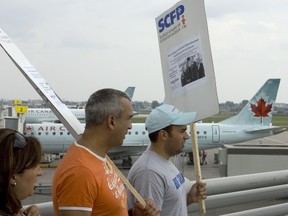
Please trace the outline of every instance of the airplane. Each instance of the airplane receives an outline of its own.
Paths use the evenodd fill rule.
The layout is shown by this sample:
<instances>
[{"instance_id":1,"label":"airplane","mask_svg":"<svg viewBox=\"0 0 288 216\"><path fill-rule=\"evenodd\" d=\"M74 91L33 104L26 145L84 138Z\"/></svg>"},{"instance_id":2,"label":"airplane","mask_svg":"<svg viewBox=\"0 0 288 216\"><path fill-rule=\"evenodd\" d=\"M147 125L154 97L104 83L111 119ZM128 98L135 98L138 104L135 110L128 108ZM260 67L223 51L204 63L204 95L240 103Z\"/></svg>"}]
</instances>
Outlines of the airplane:
<instances>
[{"instance_id":1,"label":"airplane","mask_svg":"<svg viewBox=\"0 0 288 216\"><path fill-rule=\"evenodd\" d=\"M57 117L50 108L28 108L28 112L25 115L25 122L28 123L37 123L50 122L61 123ZM84 122L85 120L85 109L70 108L71 111L80 122ZM135 88L136 87L128 87L125 91L125 92L130 98L132 100L134 94ZM134 115L137 114L135 111Z\"/></svg>"},{"instance_id":2,"label":"airplane","mask_svg":"<svg viewBox=\"0 0 288 216\"><path fill-rule=\"evenodd\" d=\"M276 98L280 82L280 79L269 79L266 82L255 95L237 115L217 123L195 123L199 150L217 148L224 144L233 144L250 140L257 139L281 133L287 130L287 126L272 126L271 123ZM68 130L61 124L48 123L46 124L26 124L24 130L25 135L30 136L34 136L38 138L42 144L44 153L65 153L68 148L74 141L74 139ZM115 148L108 152L109 157L112 159L128 157L129 160L123 159L122 166L131 166L132 162L129 157L135 155L139 155L146 149L150 142L144 123L133 123L132 128L127 134L121 147ZM183 151L189 154L190 163L193 163L193 158L191 158L191 152L192 150L190 137L186 142ZM189 124L186 131L190 131L190 126Z\"/></svg>"}]
</instances>

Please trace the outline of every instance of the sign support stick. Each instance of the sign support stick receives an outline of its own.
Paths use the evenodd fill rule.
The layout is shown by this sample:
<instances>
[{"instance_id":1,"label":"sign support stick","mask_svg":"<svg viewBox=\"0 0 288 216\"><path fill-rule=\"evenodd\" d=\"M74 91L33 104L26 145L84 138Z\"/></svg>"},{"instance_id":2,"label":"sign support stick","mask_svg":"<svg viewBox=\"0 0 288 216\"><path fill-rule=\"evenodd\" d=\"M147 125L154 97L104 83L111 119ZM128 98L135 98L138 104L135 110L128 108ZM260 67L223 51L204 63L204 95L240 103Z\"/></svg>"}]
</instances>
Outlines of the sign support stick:
<instances>
[{"instance_id":1,"label":"sign support stick","mask_svg":"<svg viewBox=\"0 0 288 216\"><path fill-rule=\"evenodd\" d=\"M193 123L190 125L192 138L191 141L193 156L194 165L195 175L196 182L202 182L202 176L200 163L199 154L198 144L196 131L196 127L195 123ZM199 207L200 215L205 215L206 213L205 200L201 199L199 199Z\"/></svg>"}]
</instances>

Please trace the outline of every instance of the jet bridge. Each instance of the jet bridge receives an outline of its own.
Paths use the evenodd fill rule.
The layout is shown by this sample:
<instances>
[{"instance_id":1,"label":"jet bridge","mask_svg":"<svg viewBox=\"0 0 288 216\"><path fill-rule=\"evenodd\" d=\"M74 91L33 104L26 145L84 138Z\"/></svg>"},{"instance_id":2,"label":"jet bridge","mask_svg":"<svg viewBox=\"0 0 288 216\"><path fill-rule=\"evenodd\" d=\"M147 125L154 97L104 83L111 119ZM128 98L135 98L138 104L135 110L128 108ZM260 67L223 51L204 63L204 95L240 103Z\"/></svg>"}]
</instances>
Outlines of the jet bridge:
<instances>
[{"instance_id":1,"label":"jet bridge","mask_svg":"<svg viewBox=\"0 0 288 216\"><path fill-rule=\"evenodd\" d=\"M22 133L23 132L24 124L24 111L23 113L20 109L19 111L19 106L4 106L6 107L1 107L0 114L0 128L8 128L16 130Z\"/></svg>"},{"instance_id":2,"label":"jet bridge","mask_svg":"<svg viewBox=\"0 0 288 216\"><path fill-rule=\"evenodd\" d=\"M235 145L223 145L219 150L218 156L219 162L219 168L220 176L232 176L239 175L256 173L273 171L282 170L288 170L288 144L260 144L256 145L240 144Z\"/></svg>"}]
</instances>

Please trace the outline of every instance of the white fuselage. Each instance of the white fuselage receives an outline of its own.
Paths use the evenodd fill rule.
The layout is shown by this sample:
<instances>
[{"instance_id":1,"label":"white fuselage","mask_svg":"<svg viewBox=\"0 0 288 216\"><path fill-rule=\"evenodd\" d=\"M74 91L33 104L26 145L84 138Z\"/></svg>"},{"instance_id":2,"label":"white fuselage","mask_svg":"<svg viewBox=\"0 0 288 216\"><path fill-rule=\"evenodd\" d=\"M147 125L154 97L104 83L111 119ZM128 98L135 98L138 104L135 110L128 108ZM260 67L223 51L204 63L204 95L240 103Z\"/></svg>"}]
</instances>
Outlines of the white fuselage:
<instances>
[{"instance_id":1,"label":"white fuselage","mask_svg":"<svg viewBox=\"0 0 288 216\"><path fill-rule=\"evenodd\" d=\"M267 130L259 131L259 133L253 133L245 132L252 126L246 125L238 126L213 123L196 123L196 131L199 149L199 150L206 149L216 148L223 144L232 144L273 135L272 130ZM62 153L66 152L68 148L74 141L74 139L68 130L61 124L47 123L45 124L26 124L25 129L25 134L29 136L34 136L38 138L42 144L43 150L46 153ZM150 142L144 123L133 123L132 128L127 134L121 147L111 150L111 152L126 152L131 155L140 153L147 148ZM192 152L191 139L187 139L183 152ZM190 128L188 125L187 132L191 136ZM258 129L262 128L267 128L267 126L258 126ZM255 126L253 126L254 130Z\"/></svg>"}]
</instances>

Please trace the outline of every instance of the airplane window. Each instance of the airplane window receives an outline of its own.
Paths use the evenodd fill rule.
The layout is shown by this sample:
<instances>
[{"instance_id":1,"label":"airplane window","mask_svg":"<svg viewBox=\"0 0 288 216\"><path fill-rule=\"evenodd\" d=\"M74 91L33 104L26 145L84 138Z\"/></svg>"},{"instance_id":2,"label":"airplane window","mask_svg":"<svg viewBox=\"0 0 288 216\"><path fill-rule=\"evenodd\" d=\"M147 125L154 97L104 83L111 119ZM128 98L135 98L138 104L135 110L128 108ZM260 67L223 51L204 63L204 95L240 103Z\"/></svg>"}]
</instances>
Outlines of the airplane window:
<instances>
[{"instance_id":1,"label":"airplane window","mask_svg":"<svg viewBox=\"0 0 288 216\"><path fill-rule=\"evenodd\" d=\"M31 135L34 136L34 132L32 132Z\"/></svg>"},{"instance_id":2,"label":"airplane window","mask_svg":"<svg viewBox=\"0 0 288 216\"><path fill-rule=\"evenodd\" d=\"M60 132L60 135L63 135L63 132Z\"/></svg>"},{"instance_id":3,"label":"airplane window","mask_svg":"<svg viewBox=\"0 0 288 216\"><path fill-rule=\"evenodd\" d=\"M67 135L70 135L70 132L67 132Z\"/></svg>"},{"instance_id":4,"label":"airplane window","mask_svg":"<svg viewBox=\"0 0 288 216\"><path fill-rule=\"evenodd\" d=\"M46 135L49 135L49 132L46 132Z\"/></svg>"},{"instance_id":5,"label":"airplane window","mask_svg":"<svg viewBox=\"0 0 288 216\"><path fill-rule=\"evenodd\" d=\"M197 130L197 134L200 134L199 130L198 132Z\"/></svg>"},{"instance_id":6,"label":"airplane window","mask_svg":"<svg viewBox=\"0 0 288 216\"><path fill-rule=\"evenodd\" d=\"M143 131L142 134L145 135L145 131Z\"/></svg>"},{"instance_id":7,"label":"airplane window","mask_svg":"<svg viewBox=\"0 0 288 216\"><path fill-rule=\"evenodd\" d=\"M205 136L207 133L207 131L204 131Z\"/></svg>"},{"instance_id":8,"label":"airplane window","mask_svg":"<svg viewBox=\"0 0 288 216\"><path fill-rule=\"evenodd\" d=\"M56 135L56 132L53 132L53 135Z\"/></svg>"},{"instance_id":9,"label":"airplane window","mask_svg":"<svg viewBox=\"0 0 288 216\"><path fill-rule=\"evenodd\" d=\"M128 135L131 135L131 131L130 132L129 130Z\"/></svg>"},{"instance_id":10,"label":"airplane window","mask_svg":"<svg viewBox=\"0 0 288 216\"><path fill-rule=\"evenodd\" d=\"M138 135L138 131L137 132L136 130L135 135Z\"/></svg>"},{"instance_id":11,"label":"airplane window","mask_svg":"<svg viewBox=\"0 0 288 216\"><path fill-rule=\"evenodd\" d=\"M38 135L41 135L41 132L38 132Z\"/></svg>"}]
</instances>

